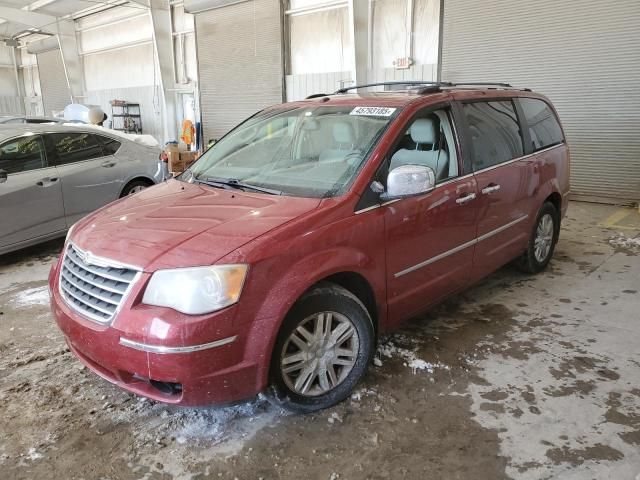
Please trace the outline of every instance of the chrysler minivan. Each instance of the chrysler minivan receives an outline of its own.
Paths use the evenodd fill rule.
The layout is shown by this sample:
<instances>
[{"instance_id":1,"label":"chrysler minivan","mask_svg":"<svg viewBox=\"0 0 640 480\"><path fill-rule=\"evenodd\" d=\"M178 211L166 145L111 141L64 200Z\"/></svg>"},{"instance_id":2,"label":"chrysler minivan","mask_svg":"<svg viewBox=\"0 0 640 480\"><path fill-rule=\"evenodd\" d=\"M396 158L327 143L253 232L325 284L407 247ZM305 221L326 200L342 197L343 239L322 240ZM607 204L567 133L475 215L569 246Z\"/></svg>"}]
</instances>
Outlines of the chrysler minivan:
<instances>
[{"instance_id":1,"label":"chrysler minivan","mask_svg":"<svg viewBox=\"0 0 640 480\"><path fill-rule=\"evenodd\" d=\"M556 111L545 96L503 85L419 83L395 92L350 93L352 89L267 108L234 128L182 175L108 205L75 224L50 275L51 305L72 352L93 372L127 390L163 402L184 405L222 404L246 399L264 391L286 408L306 412L328 407L346 398L371 364L378 336L514 260L527 272L539 272L550 262L567 206L569 187L569 152Z\"/></svg>"}]
</instances>

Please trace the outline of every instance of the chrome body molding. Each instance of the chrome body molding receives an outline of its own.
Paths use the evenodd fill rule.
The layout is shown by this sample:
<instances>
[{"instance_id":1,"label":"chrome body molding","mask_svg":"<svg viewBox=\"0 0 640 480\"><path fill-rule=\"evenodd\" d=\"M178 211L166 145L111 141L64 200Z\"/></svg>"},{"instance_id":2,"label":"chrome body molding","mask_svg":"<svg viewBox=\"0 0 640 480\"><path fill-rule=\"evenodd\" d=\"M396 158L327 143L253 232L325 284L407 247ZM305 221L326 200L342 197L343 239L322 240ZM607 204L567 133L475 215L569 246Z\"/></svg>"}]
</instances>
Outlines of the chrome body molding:
<instances>
[{"instance_id":1,"label":"chrome body molding","mask_svg":"<svg viewBox=\"0 0 640 480\"><path fill-rule=\"evenodd\" d=\"M234 342L237 338L237 336L233 336L203 344L177 347L173 347L158 345L154 345L137 342L120 336L119 344L137 350L150 353L161 354L178 354L195 352L220 347Z\"/></svg>"},{"instance_id":2,"label":"chrome body molding","mask_svg":"<svg viewBox=\"0 0 640 480\"><path fill-rule=\"evenodd\" d=\"M397 278L412 272L436 262L461 251L478 243L504 231L509 228L527 219L530 215L524 215L504 225L481 236L467 242L426 260L394 274L394 277Z\"/></svg>"}]
</instances>

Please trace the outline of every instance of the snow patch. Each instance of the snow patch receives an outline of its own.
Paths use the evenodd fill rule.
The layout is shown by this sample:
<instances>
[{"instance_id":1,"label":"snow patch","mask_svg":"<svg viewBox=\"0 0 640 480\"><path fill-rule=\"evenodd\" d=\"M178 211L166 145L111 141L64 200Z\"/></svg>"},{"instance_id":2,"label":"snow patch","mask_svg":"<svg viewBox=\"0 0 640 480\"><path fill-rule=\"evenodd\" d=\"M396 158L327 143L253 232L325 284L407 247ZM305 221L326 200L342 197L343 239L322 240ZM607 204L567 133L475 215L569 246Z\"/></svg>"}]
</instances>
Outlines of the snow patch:
<instances>
[{"instance_id":1,"label":"snow patch","mask_svg":"<svg viewBox=\"0 0 640 480\"><path fill-rule=\"evenodd\" d=\"M44 454L37 452L35 448L30 448L25 457L29 459L29 460L34 461L43 458Z\"/></svg>"},{"instance_id":2,"label":"snow patch","mask_svg":"<svg viewBox=\"0 0 640 480\"><path fill-rule=\"evenodd\" d=\"M614 247L620 248L635 249L640 249L640 237L630 238L632 237L627 237L623 234L618 234L617 236L609 239L609 244Z\"/></svg>"},{"instance_id":3,"label":"snow patch","mask_svg":"<svg viewBox=\"0 0 640 480\"><path fill-rule=\"evenodd\" d=\"M36 287L25 290L15 294L11 302L15 307L26 307L38 305L49 305L49 295L48 286Z\"/></svg>"},{"instance_id":4,"label":"snow patch","mask_svg":"<svg viewBox=\"0 0 640 480\"><path fill-rule=\"evenodd\" d=\"M412 350L407 349L396 346L391 340L385 342L381 342L378 348L378 354L379 354L388 358L399 357L404 361L404 365L412 369L412 370L415 375L418 370L423 370L430 374L434 373L435 369L441 369L450 370L450 367L440 362L432 363L419 358L416 354L416 349Z\"/></svg>"}]
</instances>

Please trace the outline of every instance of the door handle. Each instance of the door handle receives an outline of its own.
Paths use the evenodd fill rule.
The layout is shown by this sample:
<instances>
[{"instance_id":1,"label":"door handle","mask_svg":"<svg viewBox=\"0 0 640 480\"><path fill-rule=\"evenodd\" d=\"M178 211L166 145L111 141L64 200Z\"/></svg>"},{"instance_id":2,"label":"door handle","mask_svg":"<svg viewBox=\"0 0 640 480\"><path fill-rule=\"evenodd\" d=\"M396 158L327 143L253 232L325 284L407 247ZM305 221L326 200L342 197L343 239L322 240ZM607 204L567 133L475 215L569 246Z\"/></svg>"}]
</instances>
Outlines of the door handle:
<instances>
[{"instance_id":1,"label":"door handle","mask_svg":"<svg viewBox=\"0 0 640 480\"><path fill-rule=\"evenodd\" d=\"M476 198L476 194L474 193L470 193L466 195L458 198L457 200L456 198L456 202L458 205L462 205L467 203L475 199Z\"/></svg>"},{"instance_id":2,"label":"door handle","mask_svg":"<svg viewBox=\"0 0 640 480\"><path fill-rule=\"evenodd\" d=\"M37 182L36 183L37 186L43 187L47 187L52 185L58 182L59 178L57 177L47 177L49 178L44 178Z\"/></svg>"},{"instance_id":3,"label":"door handle","mask_svg":"<svg viewBox=\"0 0 640 480\"><path fill-rule=\"evenodd\" d=\"M486 195L500 190L501 186L497 184L489 184L489 185L481 190L481 193Z\"/></svg>"},{"instance_id":4,"label":"door handle","mask_svg":"<svg viewBox=\"0 0 640 480\"><path fill-rule=\"evenodd\" d=\"M102 167L109 168L114 167L116 164L116 162L107 161L101 164Z\"/></svg>"}]
</instances>

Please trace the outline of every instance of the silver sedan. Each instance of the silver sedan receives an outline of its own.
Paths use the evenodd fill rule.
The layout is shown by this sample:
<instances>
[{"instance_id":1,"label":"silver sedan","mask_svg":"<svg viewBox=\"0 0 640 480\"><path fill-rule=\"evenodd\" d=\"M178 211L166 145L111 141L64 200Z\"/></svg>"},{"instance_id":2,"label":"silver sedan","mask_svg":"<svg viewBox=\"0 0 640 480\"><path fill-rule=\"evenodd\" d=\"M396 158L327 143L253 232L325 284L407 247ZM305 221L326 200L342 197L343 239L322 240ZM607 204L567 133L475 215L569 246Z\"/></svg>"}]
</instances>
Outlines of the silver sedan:
<instances>
[{"instance_id":1,"label":"silver sedan","mask_svg":"<svg viewBox=\"0 0 640 480\"><path fill-rule=\"evenodd\" d=\"M56 125L16 125L0 126L0 227L0 254L2 254L64 235L67 229L81 217L121 197L135 193L162 180L165 176L162 164L159 160L160 148L138 143L104 129Z\"/></svg>"}]
</instances>

